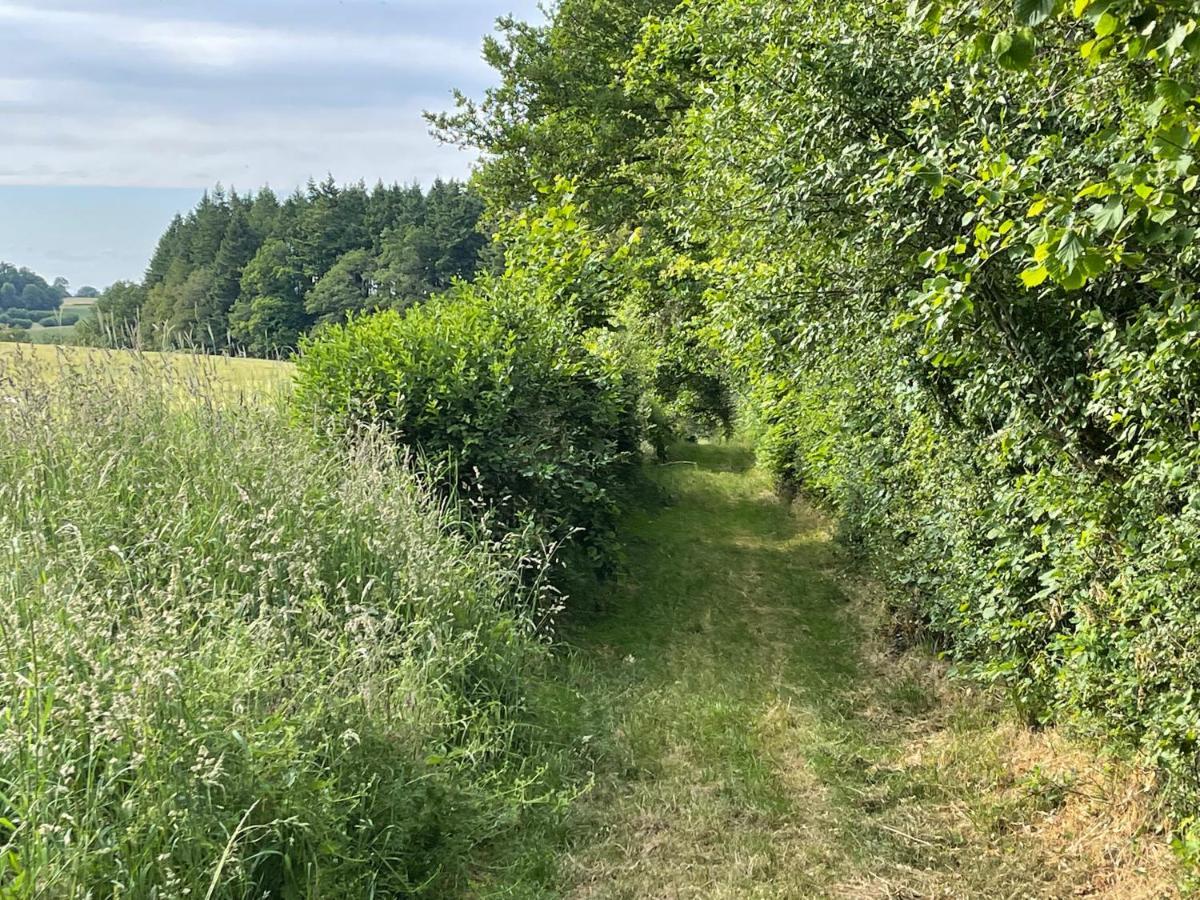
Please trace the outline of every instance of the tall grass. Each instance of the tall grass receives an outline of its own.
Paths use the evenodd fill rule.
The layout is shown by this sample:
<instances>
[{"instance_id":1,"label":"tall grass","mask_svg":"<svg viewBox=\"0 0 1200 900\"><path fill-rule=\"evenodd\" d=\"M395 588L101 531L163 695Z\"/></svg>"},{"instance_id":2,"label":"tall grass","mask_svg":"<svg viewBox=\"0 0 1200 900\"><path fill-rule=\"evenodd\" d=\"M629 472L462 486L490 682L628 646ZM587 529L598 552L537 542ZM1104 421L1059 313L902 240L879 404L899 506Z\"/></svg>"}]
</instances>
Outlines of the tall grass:
<instances>
[{"instance_id":1,"label":"tall grass","mask_svg":"<svg viewBox=\"0 0 1200 900\"><path fill-rule=\"evenodd\" d=\"M458 896L495 880L524 818L555 803L554 756L534 727L547 653L531 627L532 602L518 568L469 538L451 510L437 504L387 441L368 437L347 450L317 439L313 428L291 423L281 402L231 399L201 363L173 369L142 356L109 371L55 371L11 357L0 367L0 897L119 897L124 898Z\"/></svg>"}]
</instances>

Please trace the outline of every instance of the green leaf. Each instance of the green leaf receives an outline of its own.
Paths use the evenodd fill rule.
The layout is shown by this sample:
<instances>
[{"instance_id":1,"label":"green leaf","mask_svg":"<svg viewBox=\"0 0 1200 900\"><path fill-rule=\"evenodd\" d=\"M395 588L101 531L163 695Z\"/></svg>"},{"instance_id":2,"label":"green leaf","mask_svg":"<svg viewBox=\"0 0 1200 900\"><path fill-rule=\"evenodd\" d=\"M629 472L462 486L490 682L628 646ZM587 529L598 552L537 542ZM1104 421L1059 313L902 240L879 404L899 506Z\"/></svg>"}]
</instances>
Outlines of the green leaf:
<instances>
[{"instance_id":1,"label":"green leaf","mask_svg":"<svg viewBox=\"0 0 1200 900\"><path fill-rule=\"evenodd\" d=\"M1108 260L1105 255L1099 252L1090 251L1081 258L1080 266L1089 277L1093 277L1101 274L1108 269Z\"/></svg>"},{"instance_id":2,"label":"green leaf","mask_svg":"<svg viewBox=\"0 0 1200 900\"><path fill-rule=\"evenodd\" d=\"M998 33L993 40L992 47L992 52L997 61L1003 68L1013 71L1019 71L1028 68L1033 59L1034 51L1034 44L1031 31L1026 27L1013 32L1007 31Z\"/></svg>"},{"instance_id":3,"label":"green leaf","mask_svg":"<svg viewBox=\"0 0 1200 900\"><path fill-rule=\"evenodd\" d=\"M1167 127L1160 129L1153 142L1153 148L1157 155L1168 160L1178 158L1190 143L1190 136L1187 127L1179 121Z\"/></svg>"},{"instance_id":4,"label":"green leaf","mask_svg":"<svg viewBox=\"0 0 1200 900\"><path fill-rule=\"evenodd\" d=\"M1116 29L1119 23L1117 19L1109 13L1105 12L1097 19L1094 27L1097 38L1103 38L1112 34Z\"/></svg>"},{"instance_id":5,"label":"green leaf","mask_svg":"<svg viewBox=\"0 0 1200 900\"><path fill-rule=\"evenodd\" d=\"M1077 290L1081 288L1086 284L1087 278L1087 272L1083 265L1079 265L1071 268L1066 275L1059 279L1059 283L1068 290Z\"/></svg>"},{"instance_id":6,"label":"green leaf","mask_svg":"<svg viewBox=\"0 0 1200 900\"><path fill-rule=\"evenodd\" d=\"M1079 234L1068 229L1063 235L1054 255L1059 264L1065 269L1071 269L1084 253L1084 244Z\"/></svg>"},{"instance_id":7,"label":"green leaf","mask_svg":"<svg viewBox=\"0 0 1200 900\"><path fill-rule=\"evenodd\" d=\"M911 0L908 6L907 13L910 19L920 25L936 23L940 13L940 5L933 2L922 2L922 0Z\"/></svg>"},{"instance_id":8,"label":"green leaf","mask_svg":"<svg viewBox=\"0 0 1200 900\"><path fill-rule=\"evenodd\" d=\"M1163 45L1164 54L1169 57L1173 55L1183 44L1188 35L1188 31L1187 26L1183 23L1179 23L1174 28Z\"/></svg>"},{"instance_id":9,"label":"green leaf","mask_svg":"<svg viewBox=\"0 0 1200 900\"><path fill-rule=\"evenodd\" d=\"M1037 267L1020 272L1021 279L1026 288L1033 288L1039 286L1045 282L1049 276L1049 270L1044 266L1037 266Z\"/></svg>"},{"instance_id":10,"label":"green leaf","mask_svg":"<svg viewBox=\"0 0 1200 900\"><path fill-rule=\"evenodd\" d=\"M1037 26L1051 17L1054 13L1056 5L1055 0L1015 0L1015 14L1018 21L1026 26Z\"/></svg>"},{"instance_id":11,"label":"green leaf","mask_svg":"<svg viewBox=\"0 0 1200 900\"><path fill-rule=\"evenodd\" d=\"M1098 231L1115 231L1119 228L1125 217L1125 209L1119 197L1111 197L1103 204L1094 204L1086 210Z\"/></svg>"}]
</instances>

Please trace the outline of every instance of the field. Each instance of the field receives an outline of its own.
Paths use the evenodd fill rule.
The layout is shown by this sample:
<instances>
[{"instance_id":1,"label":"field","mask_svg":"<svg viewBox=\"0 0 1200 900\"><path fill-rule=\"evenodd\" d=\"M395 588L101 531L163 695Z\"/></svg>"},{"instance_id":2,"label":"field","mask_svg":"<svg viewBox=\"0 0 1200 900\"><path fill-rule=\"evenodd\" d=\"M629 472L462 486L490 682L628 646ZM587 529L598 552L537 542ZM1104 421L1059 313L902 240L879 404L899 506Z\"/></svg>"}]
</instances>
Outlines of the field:
<instances>
[{"instance_id":1,"label":"field","mask_svg":"<svg viewBox=\"0 0 1200 900\"><path fill-rule=\"evenodd\" d=\"M56 375L94 371L104 373L148 366L163 370L165 375L185 376L203 374L205 378L227 389L250 389L264 391L284 389L290 384L293 368L289 363L249 358L204 356L182 353L137 352L131 351L36 344L0 343L0 364L33 365Z\"/></svg>"},{"instance_id":2,"label":"field","mask_svg":"<svg viewBox=\"0 0 1200 900\"><path fill-rule=\"evenodd\" d=\"M529 827L558 804L551 774L559 752L529 720L547 656L522 611L530 606L519 572L485 548L398 459L392 443L366 434L351 450L296 421L273 388L287 383L289 365L23 346L0 354L0 785L0 897L340 897L461 896L468 885L536 860L546 840L522 847L508 837L517 822Z\"/></svg>"},{"instance_id":3,"label":"field","mask_svg":"<svg viewBox=\"0 0 1200 900\"><path fill-rule=\"evenodd\" d=\"M49 344L64 342L69 342L75 333L76 325L46 327L35 323L31 328L29 333L31 342ZM96 313L96 299L72 297L64 300L60 311L61 315L70 313L78 315L81 322L94 317Z\"/></svg>"},{"instance_id":4,"label":"field","mask_svg":"<svg viewBox=\"0 0 1200 900\"><path fill-rule=\"evenodd\" d=\"M74 312L79 313L90 312L94 313L97 298L79 297L71 297L64 300L62 306L62 312Z\"/></svg>"}]
</instances>

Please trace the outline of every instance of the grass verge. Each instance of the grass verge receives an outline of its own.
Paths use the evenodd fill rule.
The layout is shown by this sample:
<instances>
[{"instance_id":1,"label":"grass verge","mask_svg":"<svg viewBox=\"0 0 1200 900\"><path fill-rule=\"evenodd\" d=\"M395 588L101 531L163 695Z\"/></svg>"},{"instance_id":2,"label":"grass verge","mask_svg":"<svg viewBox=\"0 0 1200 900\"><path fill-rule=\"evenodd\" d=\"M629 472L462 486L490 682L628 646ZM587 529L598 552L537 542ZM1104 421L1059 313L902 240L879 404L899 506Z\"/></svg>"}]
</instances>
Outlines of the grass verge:
<instances>
[{"instance_id":1,"label":"grass verge","mask_svg":"<svg viewBox=\"0 0 1200 900\"><path fill-rule=\"evenodd\" d=\"M951 682L927 653L893 655L882 640L884 618L870 585L849 577L823 518L804 506L778 502L746 451L733 446L698 446L654 475L669 505L636 513L628 523L628 576L591 616L575 618L570 630L580 730L588 733L597 789L577 807L561 892L574 898L688 898L1171 897L1176 877L1143 773L1074 745L1053 732L1034 734L1016 726L991 696Z\"/></svg>"},{"instance_id":2,"label":"grass verge","mask_svg":"<svg viewBox=\"0 0 1200 900\"><path fill-rule=\"evenodd\" d=\"M43 359L0 357L0 898L322 898L491 896L537 880L548 864L540 829L555 822L565 791L559 778L563 752L545 726L538 696L549 675L549 653L530 622L535 601L520 570L433 496L383 436L365 435L350 448L294 421L273 393L231 392L207 361L121 355L96 366L51 371Z\"/></svg>"}]
</instances>

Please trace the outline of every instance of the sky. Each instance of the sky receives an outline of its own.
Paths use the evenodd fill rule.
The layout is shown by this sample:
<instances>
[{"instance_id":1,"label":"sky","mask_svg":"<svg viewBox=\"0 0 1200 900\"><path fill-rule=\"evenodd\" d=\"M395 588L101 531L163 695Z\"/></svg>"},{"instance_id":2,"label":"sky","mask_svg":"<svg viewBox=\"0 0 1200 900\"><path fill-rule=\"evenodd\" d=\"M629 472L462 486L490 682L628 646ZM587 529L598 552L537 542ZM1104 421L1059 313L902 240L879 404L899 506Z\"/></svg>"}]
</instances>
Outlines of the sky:
<instances>
[{"instance_id":1,"label":"sky","mask_svg":"<svg viewBox=\"0 0 1200 900\"><path fill-rule=\"evenodd\" d=\"M268 184L281 193L330 173L339 181L431 182L435 177L465 177L473 161L472 155L437 143L428 133L421 111L449 109L453 87L477 96L493 81L479 48L501 14L540 20L535 0L0 0L0 259L31 268L49 279L63 275L75 286L105 286L118 279L140 279L157 239L174 214L192 208L203 190L217 183L247 191Z\"/></svg>"}]
</instances>

